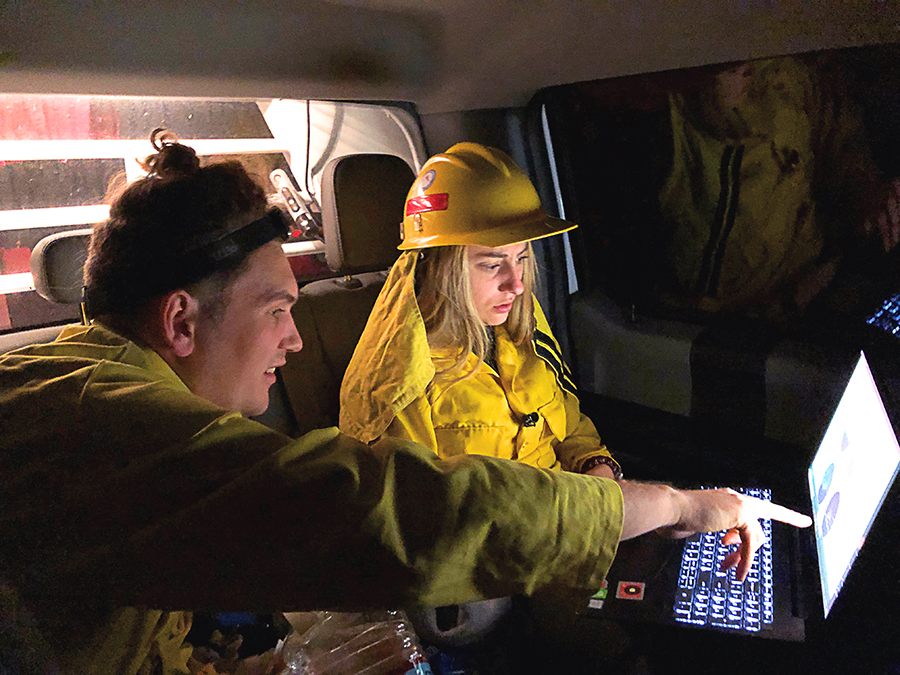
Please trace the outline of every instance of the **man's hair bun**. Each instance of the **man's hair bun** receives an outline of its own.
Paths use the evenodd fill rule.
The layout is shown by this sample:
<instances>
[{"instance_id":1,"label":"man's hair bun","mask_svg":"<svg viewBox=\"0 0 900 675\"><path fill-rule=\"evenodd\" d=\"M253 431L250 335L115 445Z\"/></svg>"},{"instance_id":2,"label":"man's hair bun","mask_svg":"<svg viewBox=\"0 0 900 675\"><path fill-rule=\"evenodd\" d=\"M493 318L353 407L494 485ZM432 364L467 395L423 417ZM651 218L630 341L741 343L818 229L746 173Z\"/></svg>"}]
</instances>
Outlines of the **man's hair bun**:
<instances>
[{"instance_id":1,"label":"man's hair bun","mask_svg":"<svg viewBox=\"0 0 900 675\"><path fill-rule=\"evenodd\" d=\"M162 178L193 175L200 169L199 159L193 149L178 142L178 137L172 132L164 128L157 128L150 133L150 142L157 151L154 155L149 155L141 165L151 176Z\"/></svg>"}]
</instances>

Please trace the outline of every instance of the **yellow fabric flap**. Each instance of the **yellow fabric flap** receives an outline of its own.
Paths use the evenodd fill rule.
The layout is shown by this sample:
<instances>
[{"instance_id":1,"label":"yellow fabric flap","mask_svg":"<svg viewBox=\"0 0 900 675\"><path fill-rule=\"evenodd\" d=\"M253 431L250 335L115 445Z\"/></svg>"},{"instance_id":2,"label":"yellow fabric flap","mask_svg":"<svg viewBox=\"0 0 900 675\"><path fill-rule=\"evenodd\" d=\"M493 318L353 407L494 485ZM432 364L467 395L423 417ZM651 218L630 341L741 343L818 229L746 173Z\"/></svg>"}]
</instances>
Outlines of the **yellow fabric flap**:
<instances>
[{"instance_id":1,"label":"yellow fabric flap","mask_svg":"<svg viewBox=\"0 0 900 675\"><path fill-rule=\"evenodd\" d=\"M424 393L435 374L424 323L415 297L415 271L418 255L418 251L410 251L402 254L392 268L352 357L342 384L340 400L340 428L346 433L364 442L371 442L382 435L399 412Z\"/></svg>"}]
</instances>

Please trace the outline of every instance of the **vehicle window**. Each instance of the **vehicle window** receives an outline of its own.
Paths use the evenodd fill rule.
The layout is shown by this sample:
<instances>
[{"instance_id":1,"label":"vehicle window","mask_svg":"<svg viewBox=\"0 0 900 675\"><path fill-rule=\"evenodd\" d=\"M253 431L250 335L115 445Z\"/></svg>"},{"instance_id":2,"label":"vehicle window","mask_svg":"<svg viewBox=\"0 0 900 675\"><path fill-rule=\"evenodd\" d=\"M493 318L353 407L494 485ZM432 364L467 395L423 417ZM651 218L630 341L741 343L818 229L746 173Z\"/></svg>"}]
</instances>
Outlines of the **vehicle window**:
<instances>
[{"instance_id":1,"label":"vehicle window","mask_svg":"<svg viewBox=\"0 0 900 675\"><path fill-rule=\"evenodd\" d=\"M35 293L29 265L31 251L40 239L55 232L88 227L107 218L110 188L144 175L139 160L150 154L149 134L156 127L168 128L196 149L203 163L236 158L269 191L272 202L283 201L295 218L296 226L285 246L295 273L301 282L333 275L324 262L324 246L314 229L308 227L321 212L319 204L322 172L329 159L362 151L399 155L416 171L424 160L424 147L415 119L406 109L393 106L279 99L247 101L120 97L0 95L0 333L78 320L79 308L55 305Z\"/></svg>"},{"instance_id":2,"label":"vehicle window","mask_svg":"<svg viewBox=\"0 0 900 675\"><path fill-rule=\"evenodd\" d=\"M708 322L737 318L788 324L857 319L890 289L897 290L900 177L900 46L891 45L781 57L567 85L544 92L545 110L559 177L559 192L568 217L583 226L572 234L581 289L600 289L622 305L642 312Z\"/></svg>"}]
</instances>

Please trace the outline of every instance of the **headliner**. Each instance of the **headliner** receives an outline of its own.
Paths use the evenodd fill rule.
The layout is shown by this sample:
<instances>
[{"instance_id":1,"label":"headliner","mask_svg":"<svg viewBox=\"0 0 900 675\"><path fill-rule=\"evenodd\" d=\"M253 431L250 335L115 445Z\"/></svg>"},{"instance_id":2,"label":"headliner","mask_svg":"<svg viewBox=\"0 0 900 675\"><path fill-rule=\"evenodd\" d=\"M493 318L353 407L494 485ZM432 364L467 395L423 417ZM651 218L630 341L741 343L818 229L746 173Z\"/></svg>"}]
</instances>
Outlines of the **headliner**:
<instances>
[{"instance_id":1,"label":"headliner","mask_svg":"<svg viewBox=\"0 0 900 675\"><path fill-rule=\"evenodd\" d=\"M0 7L0 91L7 93L58 93L268 98L273 97L412 101L424 113L524 105L538 89L551 85L823 49L900 41L900 6L882 0L683 0L288 0L157 2L153 7L131 0L115 4L56 0L19 0Z\"/></svg>"}]
</instances>

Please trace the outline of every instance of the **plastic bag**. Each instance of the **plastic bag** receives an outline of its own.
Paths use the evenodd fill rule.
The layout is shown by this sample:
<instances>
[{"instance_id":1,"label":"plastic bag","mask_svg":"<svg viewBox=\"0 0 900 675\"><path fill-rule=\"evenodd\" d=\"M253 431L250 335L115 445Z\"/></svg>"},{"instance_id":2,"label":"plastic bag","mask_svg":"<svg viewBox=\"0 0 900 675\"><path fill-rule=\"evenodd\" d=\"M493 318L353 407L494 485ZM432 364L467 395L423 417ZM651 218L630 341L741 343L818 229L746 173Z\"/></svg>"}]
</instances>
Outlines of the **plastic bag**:
<instances>
[{"instance_id":1,"label":"plastic bag","mask_svg":"<svg viewBox=\"0 0 900 675\"><path fill-rule=\"evenodd\" d=\"M333 612L291 613L285 615L294 629L286 638L281 653L285 666L282 675L432 675L431 668L409 621L401 610L363 613L337 613Z\"/></svg>"}]
</instances>

